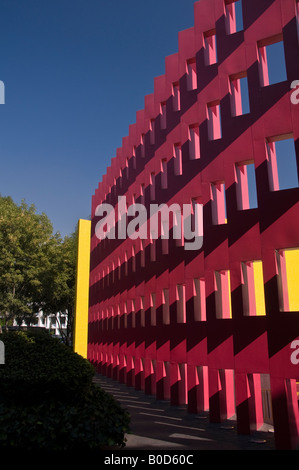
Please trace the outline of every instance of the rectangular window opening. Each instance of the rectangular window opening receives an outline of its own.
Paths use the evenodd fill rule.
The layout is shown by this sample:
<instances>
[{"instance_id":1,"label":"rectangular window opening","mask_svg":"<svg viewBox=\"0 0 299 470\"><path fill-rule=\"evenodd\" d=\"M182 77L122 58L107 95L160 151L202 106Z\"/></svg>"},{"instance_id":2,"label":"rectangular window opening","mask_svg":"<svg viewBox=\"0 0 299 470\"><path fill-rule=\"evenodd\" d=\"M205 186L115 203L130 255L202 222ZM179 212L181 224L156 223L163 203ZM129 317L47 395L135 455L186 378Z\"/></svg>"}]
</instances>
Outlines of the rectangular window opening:
<instances>
[{"instance_id":1,"label":"rectangular window opening","mask_svg":"<svg viewBox=\"0 0 299 470\"><path fill-rule=\"evenodd\" d=\"M132 166L135 171L136 167L136 147L134 144L132 152Z\"/></svg>"},{"instance_id":2,"label":"rectangular window opening","mask_svg":"<svg viewBox=\"0 0 299 470\"><path fill-rule=\"evenodd\" d=\"M299 292L298 288L299 270L299 248L294 248L292 249L281 249L276 251L276 258L278 270L278 289L279 295L280 311L284 312L293 311L299 312Z\"/></svg>"},{"instance_id":3,"label":"rectangular window opening","mask_svg":"<svg viewBox=\"0 0 299 470\"><path fill-rule=\"evenodd\" d=\"M151 145L155 144L155 119L152 119L150 122L150 143Z\"/></svg>"},{"instance_id":4,"label":"rectangular window opening","mask_svg":"<svg viewBox=\"0 0 299 470\"><path fill-rule=\"evenodd\" d=\"M175 240L175 245L178 247L183 247L184 245L184 224L183 215L181 211L179 211L173 213L173 237Z\"/></svg>"},{"instance_id":5,"label":"rectangular window opening","mask_svg":"<svg viewBox=\"0 0 299 470\"><path fill-rule=\"evenodd\" d=\"M243 314L246 316L261 316L266 315L265 307L264 286L264 282L262 261L253 261L249 262L242 262L242 283L243 305Z\"/></svg>"},{"instance_id":6,"label":"rectangular window opening","mask_svg":"<svg viewBox=\"0 0 299 470\"><path fill-rule=\"evenodd\" d=\"M156 240L152 238L150 240L150 258L152 262L156 261Z\"/></svg>"},{"instance_id":7,"label":"rectangular window opening","mask_svg":"<svg viewBox=\"0 0 299 470\"><path fill-rule=\"evenodd\" d=\"M125 276L128 276L128 254L126 250L125 252L125 262L124 260L125 266Z\"/></svg>"},{"instance_id":8,"label":"rectangular window opening","mask_svg":"<svg viewBox=\"0 0 299 470\"><path fill-rule=\"evenodd\" d=\"M242 210L253 209L258 207L257 198L257 192L255 172L255 167L254 162L246 162L244 163L240 163L236 165L236 177L237 183L236 187L237 191L237 202L238 210Z\"/></svg>"},{"instance_id":9,"label":"rectangular window opening","mask_svg":"<svg viewBox=\"0 0 299 470\"><path fill-rule=\"evenodd\" d=\"M136 272L136 258L135 254L136 254L135 246L133 244L132 249L132 271L135 272Z\"/></svg>"},{"instance_id":10,"label":"rectangular window opening","mask_svg":"<svg viewBox=\"0 0 299 470\"><path fill-rule=\"evenodd\" d=\"M195 58L187 61L187 89L188 91L195 90L197 87L197 77L196 66L196 62Z\"/></svg>"},{"instance_id":11,"label":"rectangular window opening","mask_svg":"<svg viewBox=\"0 0 299 470\"><path fill-rule=\"evenodd\" d=\"M167 121L166 108L166 103L162 102L160 106L161 110L161 129L166 129L167 125Z\"/></svg>"},{"instance_id":12,"label":"rectangular window opening","mask_svg":"<svg viewBox=\"0 0 299 470\"><path fill-rule=\"evenodd\" d=\"M128 326L128 309L127 302L124 302L124 307L122 308L124 308L123 312L124 318L124 328L127 328Z\"/></svg>"},{"instance_id":13,"label":"rectangular window opening","mask_svg":"<svg viewBox=\"0 0 299 470\"><path fill-rule=\"evenodd\" d=\"M182 175L182 152L181 145L179 144L175 144L174 147L174 173L177 177L177 175Z\"/></svg>"},{"instance_id":14,"label":"rectangular window opening","mask_svg":"<svg viewBox=\"0 0 299 470\"><path fill-rule=\"evenodd\" d=\"M182 405L184 405L188 403L188 399L187 380L187 364L183 363L177 365L177 378L178 398L178 403Z\"/></svg>"},{"instance_id":15,"label":"rectangular window opening","mask_svg":"<svg viewBox=\"0 0 299 470\"><path fill-rule=\"evenodd\" d=\"M242 0L225 0L225 8L226 30L226 34L233 34L243 30L243 17Z\"/></svg>"},{"instance_id":16,"label":"rectangular window opening","mask_svg":"<svg viewBox=\"0 0 299 470\"><path fill-rule=\"evenodd\" d=\"M230 84L231 106L231 112L234 117L250 113L249 92L248 81L246 72L240 74L234 75L230 77Z\"/></svg>"},{"instance_id":17,"label":"rectangular window opening","mask_svg":"<svg viewBox=\"0 0 299 470\"><path fill-rule=\"evenodd\" d=\"M169 241L167 237L168 231L168 223L163 221L162 220L161 227L161 238L162 250L162 254L167 255L169 254ZM169 235L168 236L169 238Z\"/></svg>"},{"instance_id":18,"label":"rectangular window opening","mask_svg":"<svg viewBox=\"0 0 299 470\"><path fill-rule=\"evenodd\" d=\"M270 374L250 373L246 375L247 377L250 407L255 407L257 419L256 422L261 424L266 423L273 426L272 396L271 391L270 378Z\"/></svg>"},{"instance_id":19,"label":"rectangular window opening","mask_svg":"<svg viewBox=\"0 0 299 470\"><path fill-rule=\"evenodd\" d=\"M180 86L178 82L174 83L173 84L173 111L178 112L176 111L180 111L181 107L180 102Z\"/></svg>"},{"instance_id":20,"label":"rectangular window opening","mask_svg":"<svg viewBox=\"0 0 299 470\"><path fill-rule=\"evenodd\" d=\"M215 182L211 184L211 197L212 217L212 221L213 225L217 225L226 224L227 222L226 200L225 191L225 183L220 181L219 182Z\"/></svg>"},{"instance_id":21,"label":"rectangular window opening","mask_svg":"<svg viewBox=\"0 0 299 470\"><path fill-rule=\"evenodd\" d=\"M214 29L204 33L204 51L205 65L211 65L216 64L218 60L217 55L216 29Z\"/></svg>"},{"instance_id":22,"label":"rectangular window opening","mask_svg":"<svg viewBox=\"0 0 299 470\"><path fill-rule=\"evenodd\" d=\"M189 159L192 160L199 159L200 157L200 145L199 126L197 125L193 125L189 127Z\"/></svg>"},{"instance_id":23,"label":"rectangular window opening","mask_svg":"<svg viewBox=\"0 0 299 470\"><path fill-rule=\"evenodd\" d=\"M203 209L202 198L200 197L195 197L191 198L191 230L195 237L203 237Z\"/></svg>"},{"instance_id":24,"label":"rectangular window opening","mask_svg":"<svg viewBox=\"0 0 299 470\"><path fill-rule=\"evenodd\" d=\"M156 324L156 294L154 293L152 293L150 297L151 306L150 304L151 310L151 326L155 326Z\"/></svg>"},{"instance_id":25,"label":"rectangular window opening","mask_svg":"<svg viewBox=\"0 0 299 470\"><path fill-rule=\"evenodd\" d=\"M145 325L145 298L143 295L140 299L140 321L141 327L144 327Z\"/></svg>"},{"instance_id":26,"label":"rectangular window opening","mask_svg":"<svg viewBox=\"0 0 299 470\"><path fill-rule=\"evenodd\" d=\"M141 240L141 242L140 261L141 267L145 267L145 241L143 240Z\"/></svg>"},{"instance_id":27,"label":"rectangular window opening","mask_svg":"<svg viewBox=\"0 0 299 470\"><path fill-rule=\"evenodd\" d=\"M162 310L163 320L163 324L170 324L170 315L169 296L169 289L163 289L162 292L162 306L163 304Z\"/></svg>"},{"instance_id":28,"label":"rectangular window opening","mask_svg":"<svg viewBox=\"0 0 299 470\"><path fill-rule=\"evenodd\" d=\"M197 321L205 321L206 319L206 313L205 292L205 281L206 280L198 278L200 279L194 279L193 282L193 288L194 310L194 320Z\"/></svg>"},{"instance_id":29,"label":"rectangular window opening","mask_svg":"<svg viewBox=\"0 0 299 470\"><path fill-rule=\"evenodd\" d=\"M118 278L120 281L121 277L121 260L119 256L118 258Z\"/></svg>"},{"instance_id":30,"label":"rectangular window opening","mask_svg":"<svg viewBox=\"0 0 299 470\"><path fill-rule=\"evenodd\" d=\"M132 328L135 328L136 326L136 304L135 299L132 299L131 307L132 311L131 309L132 323Z\"/></svg>"},{"instance_id":31,"label":"rectangular window opening","mask_svg":"<svg viewBox=\"0 0 299 470\"><path fill-rule=\"evenodd\" d=\"M268 424L273 425L273 410L272 399L271 386L270 375L268 374L253 374L251 375L259 376L261 386L262 406L262 414L264 423Z\"/></svg>"},{"instance_id":32,"label":"rectangular window opening","mask_svg":"<svg viewBox=\"0 0 299 470\"><path fill-rule=\"evenodd\" d=\"M151 201L155 200L156 195L155 194L155 173L151 173L150 180L150 197Z\"/></svg>"},{"instance_id":33,"label":"rectangular window opening","mask_svg":"<svg viewBox=\"0 0 299 470\"><path fill-rule=\"evenodd\" d=\"M143 183L141 184L140 185L140 204L143 204L144 206L145 202L145 184Z\"/></svg>"},{"instance_id":34,"label":"rectangular window opening","mask_svg":"<svg viewBox=\"0 0 299 470\"><path fill-rule=\"evenodd\" d=\"M270 190L273 191L288 189L298 187L298 174L296 153L294 139L292 135L277 136L276 137L268 138L266 143L268 170Z\"/></svg>"},{"instance_id":35,"label":"rectangular window opening","mask_svg":"<svg viewBox=\"0 0 299 470\"><path fill-rule=\"evenodd\" d=\"M223 319L227 319L232 317L231 300L231 291L230 274L230 270L225 270L221 271L215 271L215 300L216 314L216 318Z\"/></svg>"},{"instance_id":36,"label":"rectangular window opening","mask_svg":"<svg viewBox=\"0 0 299 470\"><path fill-rule=\"evenodd\" d=\"M112 266L111 270L112 274L112 283L114 283L115 279L115 266L114 262L112 262Z\"/></svg>"},{"instance_id":37,"label":"rectangular window opening","mask_svg":"<svg viewBox=\"0 0 299 470\"><path fill-rule=\"evenodd\" d=\"M161 160L161 189L167 189L168 185L167 165L167 161L166 159L162 159L164 160Z\"/></svg>"},{"instance_id":38,"label":"rectangular window opening","mask_svg":"<svg viewBox=\"0 0 299 470\"><path fill-rule=\"evenodd\" d=\"M119 303L117 306L117 316L115 320L116 320L115 322L117 325L117 329L121 328L120 327L120 322L121 310L121 306Z\"/></svg>"},{"instance_id":39,"label":"rectangular window opening","mask_svg":"<svg viewBox=\"0 0 299 470\"><path fill-rule=\"evenodd\" d=\"M208 137L210 141L215 140L222 138L221 114L220 102L216 101L217 102L209 103L207 106L208 131Z\"/></svg>"},{"instance_id":40,"label":"rectangular window opening","mask_svg":"<svg viewBox=\"0 0 299 470\"><path fill-rule=\"evenodd\" d=\"M145 136L143 133L141 136L141 158L145 158Z\"/></svg>"},{"instance_id":41,"label":"rectangular window opening","mask_svg":"<svg viewBox=\"0 0 299 470\"><path fill-rule=\"evenodd\" d=\"M282 34L280 35L260 41L259 40L258 47L259 72L260 74L260 82L263 87L286 81L287 79L284 45Z\"/></svg>"},{"instance_id":42,"label":"rectangular window opening","mask_svg":"<svg viewBox=\"0 0 299 470\"><path fill-rule=\"evenodd\" d=\"M185 290L185 286L183 285L177 285L177 323L186 323L186 307Z\"/></svg>"},{"instance_id":43,"label":"rectangular window opening","mask_svg":"<svg viewBox=\"0 0 299 470\"><path fill-rule=\"evenodd\" d=\"M110 272L110 268L111 267L107 266L107 286L109 286Z\"/></svg>"}]
</instances>

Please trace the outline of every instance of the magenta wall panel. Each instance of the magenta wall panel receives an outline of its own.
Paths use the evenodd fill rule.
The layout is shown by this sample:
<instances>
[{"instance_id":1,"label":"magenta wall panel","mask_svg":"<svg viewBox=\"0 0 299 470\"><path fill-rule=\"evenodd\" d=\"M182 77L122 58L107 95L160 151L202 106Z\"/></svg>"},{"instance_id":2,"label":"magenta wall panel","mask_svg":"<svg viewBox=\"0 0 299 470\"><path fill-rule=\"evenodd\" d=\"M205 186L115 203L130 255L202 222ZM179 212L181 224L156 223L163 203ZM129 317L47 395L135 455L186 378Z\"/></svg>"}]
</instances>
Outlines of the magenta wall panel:
<instances>
[{"instance_id":1,"label":"magenta wall panel","mask_svg":"<svg viewBox=\"0 0 299 470\"><path fill-rule=\"evenodd\" d=\"M129 134L123 141L92 198L92 228L88 358L101 373L175 404L187 404L190 412L209 411L210 421L219 422L236 414L239 433L249 433L266 422L274 425L277 449L290 449L298 445L299 432L298 403L296 385L299 381L299 365L291 363L292 342L299 339L299 312L281 310L277 250L299 248L299 186L274 191L275 170L271 162L271 144L282 139L293 138L298 169L299 155L299 106L291 103L291 83L299 78L298 5L295 0L242 0L243 30L234 33L234 2L221 0L200 0L194 4L194 27L179 33L179 51L165 59L165 75L155 78L153 94L145 97L144 110L136 112L136 123L129 127ZM117 208L118 196L126 196L128 205L138 201L149 208L150 204L190 204L193 199L203 205L204 244L200 250L188 251L175 240L112 239L99 240L94 233L99 218L95 213L97 207L105 202ZM248 315L244 306L246 302L244 264L261 261L266 314ZM268 45L283 41L287 80L264 87L267 69L264 54ZM254 164L258 207L242 209L248 202L245 165ZM248 82L250 113L241 114L239 80L246 77Z\"/></svg>"}]
</instances>

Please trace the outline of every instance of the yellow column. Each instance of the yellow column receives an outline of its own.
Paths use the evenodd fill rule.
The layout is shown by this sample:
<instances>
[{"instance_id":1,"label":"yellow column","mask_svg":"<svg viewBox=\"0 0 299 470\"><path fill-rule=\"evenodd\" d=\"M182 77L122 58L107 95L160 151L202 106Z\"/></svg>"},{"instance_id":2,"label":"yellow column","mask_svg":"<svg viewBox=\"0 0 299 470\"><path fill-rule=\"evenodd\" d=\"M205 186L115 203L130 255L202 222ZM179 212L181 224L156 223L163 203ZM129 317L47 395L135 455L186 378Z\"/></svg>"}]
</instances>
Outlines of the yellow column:
<instances>
[{"instance_id":1,"label":"yellow column","mask_svg":"<svg viewBox=\"0 0 299 470\"><path fill-rule=\"evenodd\" d=\"M91 221L80 219L78 223L78 245L77 268L76 291L75 319L74 338L74 351L87 359L88 326L89 287L90 257Z\"/></svg>"}]
</instances>

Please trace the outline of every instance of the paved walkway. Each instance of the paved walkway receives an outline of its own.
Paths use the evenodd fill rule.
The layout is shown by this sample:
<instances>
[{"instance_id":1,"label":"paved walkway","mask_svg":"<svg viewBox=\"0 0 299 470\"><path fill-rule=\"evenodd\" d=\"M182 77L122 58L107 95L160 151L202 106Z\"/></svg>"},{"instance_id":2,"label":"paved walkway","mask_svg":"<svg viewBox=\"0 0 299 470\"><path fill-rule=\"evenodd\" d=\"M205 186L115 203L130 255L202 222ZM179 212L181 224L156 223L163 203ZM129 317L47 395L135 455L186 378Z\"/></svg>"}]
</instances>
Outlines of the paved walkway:
<instances>
[{"instance_id":1,"label":"paved walkway","mask_svg":"<svg viewBox=\"0 0 299 470\"><path fill-rule=\"evenodd\" d=\"M125 450L192 450L275 450L273 429L269 426L249 436L238 435L236 429L236 423L233 419L220 424L209 423L208 414L193 415L188 413L186 407L182 406L176 407L170 406L169 402L156 400L154 396L146 395L142 392L126 386L101 375L96 375L94 381L106 391L114 396L131 415L131 434L127 435L127 444Z\"/></svg>"}]
</instances>

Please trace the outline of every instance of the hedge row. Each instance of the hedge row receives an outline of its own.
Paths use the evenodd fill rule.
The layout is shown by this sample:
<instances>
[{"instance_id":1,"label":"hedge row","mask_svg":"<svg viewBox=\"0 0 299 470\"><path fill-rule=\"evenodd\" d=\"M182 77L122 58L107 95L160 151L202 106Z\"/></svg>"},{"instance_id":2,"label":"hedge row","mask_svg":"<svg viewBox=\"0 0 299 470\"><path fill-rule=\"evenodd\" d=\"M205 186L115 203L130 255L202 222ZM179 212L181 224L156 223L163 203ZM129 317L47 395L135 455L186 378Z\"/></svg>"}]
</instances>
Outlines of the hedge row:
<instances>
[{"instance_id":1,"label":"hedge row","mask_svg":"<svg viewBox=\"0 0 299 470\"><path fill-rule=\"evenodd\" d=\"M59 341L43 331L16 331L3 333L0 337L5 346L5 365L0 366L0 449L14 448L30 450L47 450L100 449L106 446L125 446L125 434L129 432L130 417L114 398L92 382L95 371L91 364Z\"/></svg>"}]
</instances>

